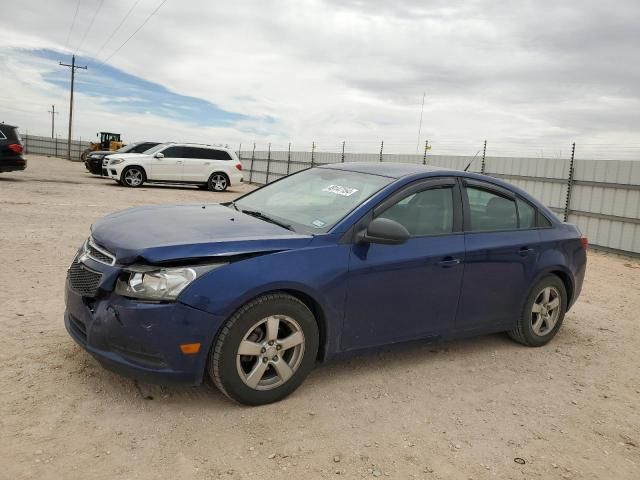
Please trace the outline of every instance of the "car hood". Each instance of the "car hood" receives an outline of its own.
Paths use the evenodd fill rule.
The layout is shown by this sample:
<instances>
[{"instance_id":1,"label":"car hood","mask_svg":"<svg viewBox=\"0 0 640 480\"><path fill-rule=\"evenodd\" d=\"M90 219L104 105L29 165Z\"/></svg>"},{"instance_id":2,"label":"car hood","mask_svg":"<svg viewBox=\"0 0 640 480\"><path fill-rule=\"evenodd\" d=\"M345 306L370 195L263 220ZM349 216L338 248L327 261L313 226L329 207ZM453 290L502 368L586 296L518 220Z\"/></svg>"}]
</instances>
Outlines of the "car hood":
<instances>
[{"instance_id":1,"label":"car hood","mask_svg":"<svg viewBox=\"0 0 640 480\"><path fill-rule=\"evenodd\" d=\"M108 215L97 221L92 227L92 237L96 243L116 256L117 264L129 264L143 262L153 264L210 257L228 256L285 250L302 247L311 241L312 236L299 234L263 220L242 213L220 204L196 204L194 205L171 205L136 207Z\"/></svg>"},{"instance_id":2,"label":"car hood","mask_svg":"<svg viewBox=\"0 0 640 480\"><path fill-rule=\"evenodd\" d=\"M116 153L112 151L103 151L97 150L99 151L93 151L89 153L89 157L93 155L108 155Z\"/></svg>"}]
</instances>

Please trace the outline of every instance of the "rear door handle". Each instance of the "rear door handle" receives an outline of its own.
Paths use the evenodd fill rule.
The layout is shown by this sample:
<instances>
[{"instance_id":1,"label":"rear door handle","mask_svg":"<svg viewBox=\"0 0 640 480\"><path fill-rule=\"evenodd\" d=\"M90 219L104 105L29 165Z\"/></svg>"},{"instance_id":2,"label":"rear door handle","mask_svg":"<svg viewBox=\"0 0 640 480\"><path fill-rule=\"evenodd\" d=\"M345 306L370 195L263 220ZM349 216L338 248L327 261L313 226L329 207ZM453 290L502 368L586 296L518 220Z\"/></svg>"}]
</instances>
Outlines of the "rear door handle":
<instances>
[{"instance_id":1,"label":"rear door handle","mask_svg":"<svg viewBox=\"0 0 640 480\"><path fill-rule=\"evenodd\" d=\"M522 256L526 256L531 254L535 252L535 249L524 246L519 249L519 254Z\"/></svg>"},{"instance_id":2,"label":"rear door handle","mask_svg":"<svg viewBox=\"0 0 640 480\"><path fill-rule=\"evenodd\" d=\"M445 268L450 268L460 264L461 262L462 261L458 258L446 257L437 263L442 267Z\"/></svg>"}]
</instances>

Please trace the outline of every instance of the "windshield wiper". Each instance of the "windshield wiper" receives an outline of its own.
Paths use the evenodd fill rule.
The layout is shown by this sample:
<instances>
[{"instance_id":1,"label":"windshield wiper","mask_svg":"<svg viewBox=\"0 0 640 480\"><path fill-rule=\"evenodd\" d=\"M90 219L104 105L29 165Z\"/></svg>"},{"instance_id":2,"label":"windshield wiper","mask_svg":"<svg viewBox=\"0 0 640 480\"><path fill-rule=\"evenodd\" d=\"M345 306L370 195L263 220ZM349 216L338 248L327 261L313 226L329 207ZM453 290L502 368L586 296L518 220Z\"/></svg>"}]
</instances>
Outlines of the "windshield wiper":
<instances>
[{"instance_id":1,"label":"windshield wiper","mask_svg":"<svg viewBox=\"0 0 640 480\"><path fill-rule=\"evenodd\" d=\"M291 225L277 220L259 211L255 210L240 210L241 212L269 222L275 224L288 230L295 231Z\"/></svg>"}]
</instances>

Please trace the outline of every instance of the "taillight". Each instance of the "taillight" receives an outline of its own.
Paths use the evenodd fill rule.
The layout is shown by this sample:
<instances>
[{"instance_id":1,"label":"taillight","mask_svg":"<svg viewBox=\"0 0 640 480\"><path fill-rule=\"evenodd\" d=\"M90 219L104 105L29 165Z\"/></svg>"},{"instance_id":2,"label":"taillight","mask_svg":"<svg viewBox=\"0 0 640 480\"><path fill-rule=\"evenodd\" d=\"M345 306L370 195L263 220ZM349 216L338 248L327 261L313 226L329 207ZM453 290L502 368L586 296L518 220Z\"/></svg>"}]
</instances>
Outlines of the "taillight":
<instances>
[{"instance_id":1,"label":"taillight","mask_svg":"<svg viewBox=\"0 0 640 480\"><path fill-rule=\"evenodd\" d=\"M588 239L585 235L581 235L580 240L582 247L585 251L586 252L588 248Z\"/></svg>"},{"instance_id":2,"label":"taillight","mask_svg":"<svg viewBox=\"0 0 640 480\"><path fill-rule=\"evenodd\" d=\"M23 152L23 147L21 144L17 144L16 143L12 144L9 144L8 147L10 150L17 154L19 154Z\"/></svg>"},{"instance_id":3,"label":"taillight","mask_svg":"<svg viewBox=\"0 0 640 480\"><path fill-rule=\"evenodd\" d=\"M239 170L242 171L242 164L239 163L234 166Z\"/></svg>"}]
</instances>

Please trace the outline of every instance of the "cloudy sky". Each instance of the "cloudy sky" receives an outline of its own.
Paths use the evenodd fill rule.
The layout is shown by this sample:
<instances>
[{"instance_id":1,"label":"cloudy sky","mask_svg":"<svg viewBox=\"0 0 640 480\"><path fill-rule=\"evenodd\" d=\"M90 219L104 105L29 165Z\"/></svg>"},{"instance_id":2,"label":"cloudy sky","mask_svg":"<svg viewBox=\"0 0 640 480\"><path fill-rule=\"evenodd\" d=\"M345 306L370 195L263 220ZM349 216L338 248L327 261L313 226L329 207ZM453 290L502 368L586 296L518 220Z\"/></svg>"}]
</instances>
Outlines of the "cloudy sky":
<instances>
[{"instance_id":1,"label":"cloudy sky","mask_svg":"<svg viewBox=\"0 0 640 480\"><path fill-rule=\"evenodd\" d=\"M125 46L114 52L158 7L160 0L23 0L0 30L0 120L20 125L22 131L45 135L50 132L50 105L57 105L57 133L66 136L69 70L57 65L76 51L87 71L78 71L74 137L92 138L100 130L120 132L126 141L149 139L238 144L274 142L274 148L293 142L293 148L308 148L314 140L320 150L336 150L344 139L351 151L372 150L384 139L386 151L410 152L416 150L423 91L426 95L420 144L428 138L433 145L432 153L474 154L486 138L493 153L531 155L567 155L571 141L578 142L578 151L622 157L640 151L640 1L594 1L404 0L245 0L241 1L169 0Z\"/></svg>"}]
</instances>

